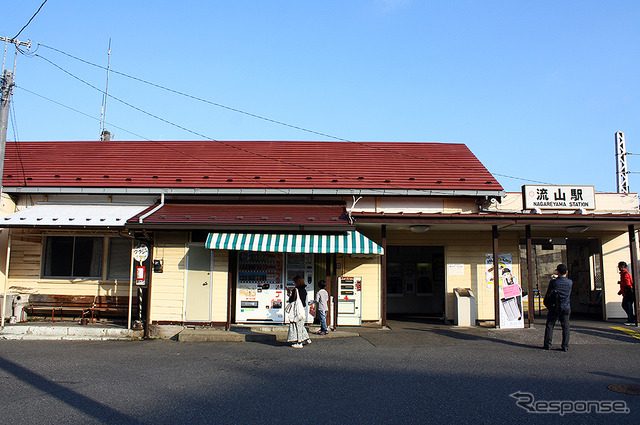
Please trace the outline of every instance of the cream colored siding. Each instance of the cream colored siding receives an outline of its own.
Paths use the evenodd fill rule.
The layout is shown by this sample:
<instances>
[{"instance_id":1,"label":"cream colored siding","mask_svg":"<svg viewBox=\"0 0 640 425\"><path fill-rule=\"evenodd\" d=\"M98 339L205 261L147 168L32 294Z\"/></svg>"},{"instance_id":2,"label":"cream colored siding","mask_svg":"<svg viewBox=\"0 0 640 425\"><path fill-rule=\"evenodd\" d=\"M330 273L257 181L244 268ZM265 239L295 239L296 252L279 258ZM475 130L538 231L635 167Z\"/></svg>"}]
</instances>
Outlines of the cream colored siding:
<instances>
[{"instance_id":1,"label":"cream colored siding","mask_svg":"<svg viewBox=\"0 0 640 425\"><path fill-rule=\"evenodd\" d=\"M29 281L34 285L40 276L40 261L42 253L42 245L41 238L32 238L38 241L21 240L17 235L12 238L12 246L10 256L9 283L13 284L18 281Z\"/></svg>"},{"instance_id":2,"label":"cream colored siding","mask_svg":"<svg viewBox=\"0 0 640 425\"><path fill-rule=\"evenodd\" d=\"M361 320L366 321L378 321L381 319L380 292L381 285L380 278L381 274L380 259L380 255L373 258L353 258L349 255L343 255L342 260L343 268L341 276L362 277L362 303Z\"/></svg>"},{"instance_id":3,"label":"cream colored siding","mask_svg":"<svg viewBox=\"0 0 640 425\"><path fill-rule=\"evenodd\" d=\"M228 282L229 274L228 272L229 260L229 250L214 250L213 277L213 307L212 320L215 322L226 322L227 318Z\"/></svg>"},{"instance_id":4,"label":"cream colored siding","mask_svg":"<svg viewBox=\"0 0 640 425\"><path fill-rule=\"evenodd\" d=\"M619 280L619 274L617 266L618 262L623 261L630 263L629 237L627 233L617 235L602 235L603 274L604 281L603 304L605 311L605 320L627 318L626 314L621 306L622 297L617 294L620 288L617 283ZM634 275L634 282L638 279Z\"/></svg>"},{"instance_id":5,"label":"cream colored siding","mask_svg":"<svg viewBox=\"0 0 640 425\"><path fill-rule=\"evenodd\" d=\"M455 287L471 288L476 298L477 320L494 320L494 292L487 292L485 254L493 254L493 242L491 230L479 231L457 232L453 231L445 232L430 231L424 234L417 234L406 231L396 231L388 233L387 245L410 246L443 246L445 253L445 276L446 300L445 311L448 319L452 319L455 312L455 297L453 291ZM501 232L499 236L499 254L512 254L513 268L512 272L516 278L520 276L519 254L518 247L518 235L514 232ZM448 264L462 264L464 269L464 276L448 276Z\"/></svg>"},{"instance_id":6,"label":"cream colored siding","mask_svg":"<svg viewBox=\"0 0 640 425\"><path fill-rule=\"evenodd\" d=\"M163 273L153 273L150 321L167 321L178 322L183 321L185 295L187 242L188 232L157 232L156 237L154 259L163 261Z\"/></svg>"},{"instance_id":7,"label":"cream colored siding","mask_svg":"<svg viewBox=\"0 0 640 425\"><path fill-rule=\"evenodd\" d=\"M466 213L477 212L478 208L476 204L474 199L464 198L445 198L444 201L443 213L447 214L462 213Z\"/></svg>"}]
</instances>

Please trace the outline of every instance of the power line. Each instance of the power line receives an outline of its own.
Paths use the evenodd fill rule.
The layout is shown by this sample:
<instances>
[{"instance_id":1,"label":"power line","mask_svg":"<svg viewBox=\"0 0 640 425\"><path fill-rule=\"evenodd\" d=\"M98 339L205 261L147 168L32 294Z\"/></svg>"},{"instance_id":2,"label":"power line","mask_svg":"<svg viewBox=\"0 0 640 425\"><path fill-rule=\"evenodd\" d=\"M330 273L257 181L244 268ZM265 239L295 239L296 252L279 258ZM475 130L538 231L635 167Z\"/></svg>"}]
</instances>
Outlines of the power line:
<instances>
[{"instance_id":1,"label":"power line","mask_svg":"<svg viewBox=\"0 0 640 425\"><path fill-rule=\"evenodd\" d=\"M121 72L112 69L110 72L169 92L214 106L259 119L305 132L341 141L349 142L351 141L324 133L297 126L280 121L255 114L231 107L205 99L164 86ZM89 65L105 70L106 68L98 64L93 63L55 48L39 43L37 45L47 48Z\"/></svg>"},{"instance_id":2,"label":"power line","mask_svg":"<svg viewBox=\"0 0 640 425\"><path fill-rule=\"evenodd\" d=\"M100 119L90 115L86 113L64 104L49 98L40 94L36 93L21 86L16 85L14 87L29 93L33 95L65 108L89 118L100 122ZM152 141L152 140L131 131L123 128L111 123L106 122L110 126L116 128L132 135L148 141Z\"/></svg>"},{"instance_id":3,"label":"power line","mask_svg":"<svg viewBox=\"0 0 640 425\"><path fill-rule=\"evenodd\" d=\"M47 2L49 0L44 0L44 1L33 15L29 20L22 28L12 39L13 40L15 40L22 32L32 21L35 17L40 11Z\"/></svg>"},{"instance_id":4,"label":"power line","mask_svg":"<svg viewBox=\"0 0 640 425\"><path fill-rule=\"evenodd\" d=\"M14 101L12 101L10 107L10 112L11 118L12 128L14 135L14 141L16 144L16 148L21 170L22 170L23 183L26 187L26 178L22 156L18 142L19 140L17 128L17 120L15 112ZM11 96L13 99L13 92Z\"/></svg>"},{"instance_id":5,"label":"power line","mask_svg":"<svg viewBox=\"0 0 640 425\"><path fill-rule=\"evenodd\" d=\"M411 158L430 162L436 164L477 172L482 170L444 162L409 154L391 149L383 148L370 144L366 144L334 136L329 134L308 129L258 115L234 108L196 96L186 93L121 72L114 70L110 70L110 72L160 89L169 92L214 106L249 116L266 121L302 131L340 141L357 144L365 147ZM109 95L109 96L143 113L188 132L207 139L221 143L221 141L210 138L197 132L193 131L135 107L119 99ZM104 70L106 69L104 66L88 61L53 47L40 43L37 45L54 51L91 66ZM552 183L498 173L491 173L492 175L517 180L548 185L552 185ZM35 54L37 56L47 61L70 75L74 76L41 55ZM254 152L249 152L255 155L262 156L274 160L287 163L278 159L258 154ZM313 170L315 171L328 174L320 170ZM301 167L297 164L289 164L294 165ZM73 76L81 81L80 78ZM97 88L91 85L95 90ZM233 145L233 148L239 149Z\"/></svg>"},{"instance_id":6,"label":"power line","mask_svg":"<svg viewBox=\"0 0 640 425\"><path fill-rule=\"evenodd\" d=\"M99 88L81 78L66 70L52 61L38 54L34 55L46 61L66 74L99 92L140 112L163 122L181 129L185 131L203 138L249 154L282 163L283 164L323 174L334 177L339 177L343 179L352 180L356 181L357 179L305 166L273 157L248 150L235 145L211 138L201 133L189 129L183 126L170 121L144 110L117 97L106 93ZM400 187L392 186L398 188Z\"/></svg>"},{"instance_id":7,"label":"power line","mask_svg":"<svg viewBox=\"0 0 640 425\"><path fill-rule=\"evenodd\" d=\"M148 141L185 156L227 172L234 175L247 179L252 179L248 176L246 176L211 162L190 154L158 141L150 139L127 130L107 122L109 126L119 129ZM88 114L39 94L20 86L15 86L15 87L53 103L100 122L100 119L94 117ZM264 182L256 182L270 189L278 190L284 193L288 193L283 189L273 187ZM20 157L20 162L22 167L22 161ZM24 168L22 168L24 179ZM18 148L18 156L19 154L19 146ZM140 108L134 107L134 108L138 109Z\"/></svg>"}]
</instances>

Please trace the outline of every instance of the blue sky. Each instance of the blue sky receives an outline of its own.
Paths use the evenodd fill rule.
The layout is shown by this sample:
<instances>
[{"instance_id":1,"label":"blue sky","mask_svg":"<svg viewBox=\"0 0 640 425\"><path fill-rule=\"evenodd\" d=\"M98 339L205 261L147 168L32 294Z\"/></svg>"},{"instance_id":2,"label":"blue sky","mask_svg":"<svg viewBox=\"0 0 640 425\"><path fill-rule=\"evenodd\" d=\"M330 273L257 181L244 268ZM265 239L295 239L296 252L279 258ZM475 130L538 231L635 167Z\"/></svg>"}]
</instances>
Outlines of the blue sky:
<instances>
[{"instance_id":1,"label":"blue sky","mask_svg":"<svg viewBox=\"0 0 640 425\"><path fill-rule=\"evenodd\" d=\"M8 140L98 140L102 95L43 59L103 90L107 72L55 52L51 47L105 67L111 38L111 69L236 109L333 137L325 137L172 94L112 73L109 80L109 94L191 131L152 118L113 99L108 99L106 121L116 140L190 140L206 138L224 140L286 140L427 141L465 143L509 192L539 181L553 184L594 185L598 192L616 192L614 132L625 131L628 152L640 154L639 97L640 1L429 1L425 0L223 1L98 1L50 0L18 38L42 44L31 49L42 57L18 55L13 115L16 125L8 128ZM37 10L43 0L22 0L4 5L1 36L13 37ZM640 173L640 156L629 156L629 170ZM630 174L630 191L640 192L640 175ZM45 97L87 114L93 119L39 97ZM12 66L12 48L7 63Z\"/></svg>"}]
</instances>

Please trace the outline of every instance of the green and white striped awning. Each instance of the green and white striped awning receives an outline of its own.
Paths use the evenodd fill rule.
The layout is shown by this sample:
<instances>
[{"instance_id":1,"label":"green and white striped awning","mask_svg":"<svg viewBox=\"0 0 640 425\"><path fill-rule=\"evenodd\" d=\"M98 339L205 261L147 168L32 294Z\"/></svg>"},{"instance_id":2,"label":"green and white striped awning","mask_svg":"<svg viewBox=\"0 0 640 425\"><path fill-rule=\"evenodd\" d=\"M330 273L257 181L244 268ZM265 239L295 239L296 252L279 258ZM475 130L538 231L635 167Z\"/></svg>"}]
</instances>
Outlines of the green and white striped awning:
<instances>
[{"instance_id":1,"label":"green and white striped awning","mask_svg":"<svg viewBox=\"0 0 640 425\"><path fill-rule=\"evenodd\" d=\"M271 252L314 253L376 254L382 255L384 249L357 231L349 231L342 235L292 234L269 234L247 233L209 233L205 246L210 249L216 249Z\"/></svg>"}]
</instances>

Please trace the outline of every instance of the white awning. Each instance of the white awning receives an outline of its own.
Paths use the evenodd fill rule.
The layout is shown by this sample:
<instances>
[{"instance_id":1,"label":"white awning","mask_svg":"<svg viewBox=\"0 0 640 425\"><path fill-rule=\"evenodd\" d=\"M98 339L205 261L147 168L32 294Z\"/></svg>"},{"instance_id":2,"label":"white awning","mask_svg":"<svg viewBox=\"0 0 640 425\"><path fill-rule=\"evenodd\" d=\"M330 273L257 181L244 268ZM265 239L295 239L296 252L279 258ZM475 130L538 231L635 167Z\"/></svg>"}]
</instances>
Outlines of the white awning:
<instances>
[{"instance_id":1,"label":"white awning","mask_svg":"<svg viewBox=\"0 0 640 425\"><path fill-rule=\"evenodd\" d=\"M0 227L73 227L80 228L89 227L93 228L104 227L124 227L128 219L147 209L150 205L100 204L38 204L9 215L0 219Z\"/></svg>"},{"instance_id":2,"label":"white awning","mask_svg":"<svg viewBox=\"0 0 640 425\"><path fill-rule=\"evenodd\" d=\"M210 249L217 249L270 252L320 253L374 254L383 255L383 248L356 231L349 231L345 234L337 235L303 234L273 234L251 233L210 233L207 238L205 246Z\"/></svg>"}]
</instances>

